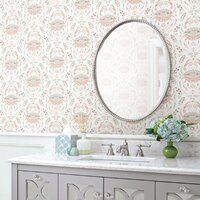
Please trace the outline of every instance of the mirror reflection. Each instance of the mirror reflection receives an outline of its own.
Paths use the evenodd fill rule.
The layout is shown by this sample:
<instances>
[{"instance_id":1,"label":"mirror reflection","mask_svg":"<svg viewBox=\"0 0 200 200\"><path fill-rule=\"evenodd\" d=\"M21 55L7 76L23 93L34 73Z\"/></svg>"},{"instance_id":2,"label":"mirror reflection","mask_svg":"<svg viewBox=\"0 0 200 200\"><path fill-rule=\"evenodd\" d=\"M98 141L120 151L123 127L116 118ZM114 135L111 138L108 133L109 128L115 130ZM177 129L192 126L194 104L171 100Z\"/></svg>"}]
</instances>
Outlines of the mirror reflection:
<instances>
[{"instance_id":1,"label":"mirror reflection","mask_svg":"<svg viewBox=\"0 0 200 200\"><path fill-rule=\"evenodd\" d=\"M95 81L99 96L106 108L115 116L123 120L136 120L144 118L153 112L161 102L166 92L168 85L170 73L170 59L168 50L165 42L158 30L146 23L139 21L127 21L113 28L105 37L100 46L96 57L95 66Z\"/></svg>"}]
</instances>

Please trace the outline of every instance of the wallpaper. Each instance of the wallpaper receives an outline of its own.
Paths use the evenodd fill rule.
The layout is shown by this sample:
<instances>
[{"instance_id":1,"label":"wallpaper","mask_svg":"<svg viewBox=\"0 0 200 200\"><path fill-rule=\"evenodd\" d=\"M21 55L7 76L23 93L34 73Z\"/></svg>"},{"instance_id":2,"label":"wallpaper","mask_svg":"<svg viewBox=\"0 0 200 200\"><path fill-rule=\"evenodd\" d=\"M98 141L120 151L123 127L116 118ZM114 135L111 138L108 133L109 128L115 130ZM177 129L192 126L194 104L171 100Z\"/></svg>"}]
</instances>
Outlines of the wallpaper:
<instances>
[{"instance_id":1,"label":"wallpaper","mask_svg":"<svg viewBox=\"0 0 200 200\"><path fill-rule=\"evenodd\" d=\"M145 126L154 118L172 113L179 118L183 118L188 122L200 123L200 4L199 0L79 0L0 0L0 7L0 128L0 132L20 132L55 133L62 132L67 124L72 128L73 132L78 132L80 123L86 123L86 132L93 133L136 134L144 134ZM94 58L97 48L105 34L115 25L127 19L144 19L157 26L167 41L172 58L172 71L170 85L167 95L159 108L150 116L143 120L129 123L118 120L105 111L99 100L95 91L92 74ZM190 133L198 134L200 127L198 124Z\"/></svg>"}]
</instances>

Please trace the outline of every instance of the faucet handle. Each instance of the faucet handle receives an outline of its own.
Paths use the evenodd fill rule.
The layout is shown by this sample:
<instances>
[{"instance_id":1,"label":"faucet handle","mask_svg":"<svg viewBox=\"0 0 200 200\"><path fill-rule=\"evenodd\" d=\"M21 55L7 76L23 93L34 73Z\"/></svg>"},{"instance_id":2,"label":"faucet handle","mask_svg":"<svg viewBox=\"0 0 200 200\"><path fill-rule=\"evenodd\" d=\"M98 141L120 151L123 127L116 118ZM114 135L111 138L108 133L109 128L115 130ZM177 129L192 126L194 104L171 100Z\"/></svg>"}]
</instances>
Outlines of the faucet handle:
<instances>
[{"instance_id":1,"label":"faucet handle","mask_svg":"<svg viewBox=\"0 0 200 200\"><path fill-rule=\"evenodd\" d=\"M101 144L101 146L107 146L112 147L116 145L111 143L110 143L108 144Z\"/></svg>"},{"instance_id":2,"label":"faucet handle","mask_svg":"<svg viewBox=\"0 0 200 200\"><path fill-rule=\"evenodd\" d=\"M142 150L143 147L150 148L151 146L151 144L147 145L144 145L140 144L136 146L138 146L137 154L136 152L136 157L144 157L143 148Z\"/></svg>"},{"instance_id":3,"label":"faucet handle","mask_svg":"<svg viewBox=\"0 0 200 200\"><path fill-rule=\"evenodd\" d=\"M151 144L147 145L144 145L141 144L137 145L139 148L146 147L146 148L150 148L151 146Z\"/></svg>"},{"instance_id":4,"label":"faucet handle","mask_svg":"<svg viewBox=\"0 0 200 200\"><path fill-rule=\"evenodd\" d=\"M108 155L115 155L113 148L113 146L116 146L114 144L110 143L108 144L101 144L101 146L108 146L107 156Z\"/></svg>"}]
</instances>

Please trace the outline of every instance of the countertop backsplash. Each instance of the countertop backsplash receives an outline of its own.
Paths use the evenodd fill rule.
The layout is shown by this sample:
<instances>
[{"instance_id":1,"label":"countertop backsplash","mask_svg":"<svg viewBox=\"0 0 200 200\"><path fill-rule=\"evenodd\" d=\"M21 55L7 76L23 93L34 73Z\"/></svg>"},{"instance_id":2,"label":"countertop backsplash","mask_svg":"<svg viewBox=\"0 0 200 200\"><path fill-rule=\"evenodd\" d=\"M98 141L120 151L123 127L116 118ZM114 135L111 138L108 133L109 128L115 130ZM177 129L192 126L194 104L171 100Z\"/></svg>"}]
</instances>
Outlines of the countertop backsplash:
<instances>
[{"instance_id":1,"label":"countertop backsplash","mask_svg":"<svg viewBox=\"0 0 200 200\"><path fill-rule=\"evenodd\" d=\"M128 141L129 147L129 149L131 156L135 156L138 148L137 145L141 144L145 144L146 145L151 144L151 147L149 148L143 148L144 155L148 157L155 156L163 156L162 153L162 149L166 146L166 142L148 141L144 141L130 140ZM200 157L200 147L199 142L188 142L190 141L186 142L177 143L173 144L178 148L178 157ZM116 148L121 145L122 145L123 141L124 140L92 140L92 152L97 153L101 153L106 155L106 154L108 147L102 146L100 145L103 144L107 144L111 143L115 145L113 147L115 154L116 152ZM121 154L117 154L115 155L119 155Z\"/></svg>"}]
</instances>

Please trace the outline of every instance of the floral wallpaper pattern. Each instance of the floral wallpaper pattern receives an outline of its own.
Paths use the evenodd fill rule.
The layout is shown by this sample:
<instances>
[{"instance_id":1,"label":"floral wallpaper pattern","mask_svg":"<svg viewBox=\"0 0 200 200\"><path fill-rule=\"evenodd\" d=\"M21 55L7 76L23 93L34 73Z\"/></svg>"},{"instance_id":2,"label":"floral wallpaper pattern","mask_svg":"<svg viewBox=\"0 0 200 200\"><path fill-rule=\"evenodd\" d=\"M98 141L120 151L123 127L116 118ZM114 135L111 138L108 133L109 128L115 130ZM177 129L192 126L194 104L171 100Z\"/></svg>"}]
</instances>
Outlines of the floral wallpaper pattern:
<instances>
[{"instance_id":1,"label":"floral wallpaper pattern","mask_svg":"<svg viewBox=\"0 0 200 200\"><path fill-rule=\"evenodd\" d=\"M200 123L200 4L198 0L73 0L0 0L0 132L24 132L53 133L62 132L67 123L74 132L78 131L80 122L85 122L87 131L91 133L136 134L144 134L145 126L154 118L172 113L190 122ZM155 25L164 36L168 44L172 58L172 74L169 91L160 107L150 116L143 120L130 123L117 120L107 113L101 104L95 92L92 74L95 54L98 46L103 37L113 26L127 19L144 19ZM198 124L190 133L198 134L200 127Z\"/></svg>"}]
</instances>

